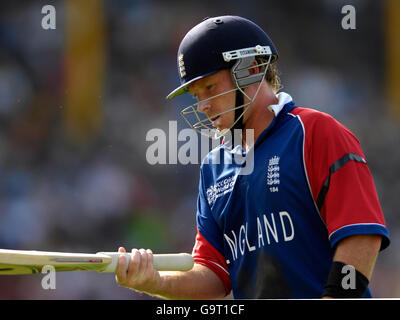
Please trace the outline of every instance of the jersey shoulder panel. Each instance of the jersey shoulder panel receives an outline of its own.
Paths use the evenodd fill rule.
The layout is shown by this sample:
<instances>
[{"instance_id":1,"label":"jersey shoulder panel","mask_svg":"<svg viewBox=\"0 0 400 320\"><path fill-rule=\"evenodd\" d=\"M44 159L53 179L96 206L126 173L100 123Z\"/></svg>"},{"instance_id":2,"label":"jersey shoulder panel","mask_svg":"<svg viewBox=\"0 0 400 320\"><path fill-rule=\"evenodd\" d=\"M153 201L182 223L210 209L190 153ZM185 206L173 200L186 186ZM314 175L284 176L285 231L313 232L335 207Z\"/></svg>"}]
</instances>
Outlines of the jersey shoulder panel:
<instances>
[{"instance_id":1,"label":"jersey shoulder panel","mask_svg":"<svg viewBox=\"0 0 400 320\"><path fill-rule=\"evenodd\" d=\"M301 118L301 120L306 130L306 135L313 138L319 142L323 142L324 138L330 137L334 138L337 134L337 130L343 135L350 139L352 143L355 143L359 145L359 141L350 129L349 129L330 115L328 114L314 109L301 107L295 107L290 113Z\"/></svg>"},{"instance_id":2,"label":"jersey shoulder panel","mask_svg":"<svg viewBox=\"0 0 400 320\"><path fill-rule=\"evenodd\" d=\"M303 149L305 165L313 198L320 213L327 226L331 244L335 244L344 237L354 234L379 234L383 236L383 249L389 245L389 238L375 186L359 141L355 135L346 127L331 116L325 113L311 109L297 107L290 113L297 117L302 124L304 132L304 142Z\"/></svg>"},{"instance_id":3,"label":"jersey shoulder panel","mask_svg":"<svg viewBox=\"0 0 400 320\"><path fill-rule=\"evenodd\" d=\"M304 159L311 188L314 200L317 201L318 196L321 189L329 174L329 167L348 153L357 155L365 161L365 157L363 153L358 139L349 129L335 119L329 114L308 108L296 107L291 112L292 115L297 116L303 127L304 135L304 146L303 144Z\"/></svg>"}]
</instances>

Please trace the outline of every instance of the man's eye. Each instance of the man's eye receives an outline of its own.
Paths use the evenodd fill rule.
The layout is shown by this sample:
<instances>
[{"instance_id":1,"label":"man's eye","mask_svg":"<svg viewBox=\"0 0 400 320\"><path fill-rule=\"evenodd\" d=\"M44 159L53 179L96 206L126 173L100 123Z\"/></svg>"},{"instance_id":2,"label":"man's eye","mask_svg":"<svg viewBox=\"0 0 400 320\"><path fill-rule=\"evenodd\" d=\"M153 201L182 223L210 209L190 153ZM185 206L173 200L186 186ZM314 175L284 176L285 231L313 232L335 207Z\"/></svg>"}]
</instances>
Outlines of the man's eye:
<instances>
[{"instance_id":1,"label":"man's eye","mask_svg":"<svg viewBox=\"0 0 400 320\"><path fill-rule=\"evenodd\" d=\"M207 90L211 90L214 86L214 84L213 84L206 86Z\"/></svg>"}]
</instances>

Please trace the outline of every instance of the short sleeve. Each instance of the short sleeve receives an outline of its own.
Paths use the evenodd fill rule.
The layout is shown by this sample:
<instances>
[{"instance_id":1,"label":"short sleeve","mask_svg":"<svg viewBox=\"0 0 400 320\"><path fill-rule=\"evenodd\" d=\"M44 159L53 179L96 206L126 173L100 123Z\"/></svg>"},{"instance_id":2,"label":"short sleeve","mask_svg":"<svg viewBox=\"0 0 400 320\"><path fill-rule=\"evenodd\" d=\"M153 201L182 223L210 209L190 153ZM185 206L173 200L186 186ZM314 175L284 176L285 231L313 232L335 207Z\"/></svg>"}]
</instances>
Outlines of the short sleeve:
<instances>
[{"instance_id":1,"label":"short sleeve","mask_svg":"<svg viewBox=\"0 0 400 320\"><path fill-rule=\"evenodd\" d=\"M327 114L313 110L300 108L297 113L303 124L305 137L304 142L304 157L306 169L314 200L321 216L328 230L331 247L335 246L340 240L351 235L368 234L377 234L382 236L381 251L390 244L389 235L372 176L358 140L351 131Z\"/></svg>"}]
</instances>

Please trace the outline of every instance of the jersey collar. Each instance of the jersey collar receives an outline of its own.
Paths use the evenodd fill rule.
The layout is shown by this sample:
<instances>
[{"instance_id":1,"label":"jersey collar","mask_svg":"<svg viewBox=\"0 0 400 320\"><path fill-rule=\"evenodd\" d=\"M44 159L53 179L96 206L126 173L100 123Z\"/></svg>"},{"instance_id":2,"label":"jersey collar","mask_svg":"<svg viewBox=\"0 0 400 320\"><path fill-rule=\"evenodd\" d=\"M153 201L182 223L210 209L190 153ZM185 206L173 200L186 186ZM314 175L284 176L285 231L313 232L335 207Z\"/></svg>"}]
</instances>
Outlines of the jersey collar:
<instances>
[{"instance_id":1,"label":"jersey collar","mask_svg":"<svg viewBox=\"0 0 400 320\"><path fill-rule=\"evenodd\" d=\"M284 109L283 113L287 113L288 112L295 107L292 97L288 94L284 92L280 92L282 93L277 94L277 96L279 100L277 104L268 106L268 109L275 113L275 117L274 118L270 124L260 135L256 141L254 147L257 147L270 133L276 126L280 119L282 110Z\"/></svg>"},{"instance_id":2,"label":"jersey collar","mask_svg":"<svg viewBox=\"0 0 400 320\"><path fill-rule=\"evenodd\" d=\"M267 108L271 111L275 113L275 116L277 116L284 107L287 104L293 101L292 97L288 94L284 92L280 92L282 93L277 94L277 98L279 99L278 103L274 105L271 105Z\"/></svg>"}]
</instances>

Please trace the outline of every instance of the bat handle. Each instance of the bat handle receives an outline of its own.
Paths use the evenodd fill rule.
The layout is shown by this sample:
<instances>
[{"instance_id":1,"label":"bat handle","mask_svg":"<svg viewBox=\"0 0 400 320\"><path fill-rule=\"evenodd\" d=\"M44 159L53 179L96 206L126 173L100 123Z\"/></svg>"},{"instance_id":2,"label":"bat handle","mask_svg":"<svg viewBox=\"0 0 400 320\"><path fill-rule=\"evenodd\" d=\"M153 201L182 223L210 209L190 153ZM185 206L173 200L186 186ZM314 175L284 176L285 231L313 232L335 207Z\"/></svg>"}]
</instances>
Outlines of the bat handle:
<instances>
[{"instance_id":1,"label":"bat handle","mask_svg":"<svg viewBox=\"0 0 400 320\"><path fill-rule=\"evenodd\" d=\"M153 254L153 264L155 269L159 271L188 271L193 268L194 262L193 257L187 253L180 253L176 254ZM118 263L118 259L120 255L125 255L127 261L126 268L128 269L130 258L130 253L108 252L100 252L97 254L104 254L109 256L112 258L112 262L105 267L106 268L99 272L104 272L115 273Z\"/></svg>"}]
</instances>

